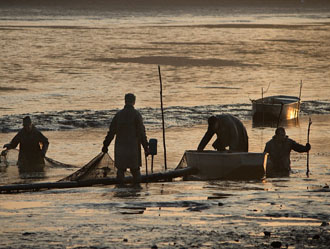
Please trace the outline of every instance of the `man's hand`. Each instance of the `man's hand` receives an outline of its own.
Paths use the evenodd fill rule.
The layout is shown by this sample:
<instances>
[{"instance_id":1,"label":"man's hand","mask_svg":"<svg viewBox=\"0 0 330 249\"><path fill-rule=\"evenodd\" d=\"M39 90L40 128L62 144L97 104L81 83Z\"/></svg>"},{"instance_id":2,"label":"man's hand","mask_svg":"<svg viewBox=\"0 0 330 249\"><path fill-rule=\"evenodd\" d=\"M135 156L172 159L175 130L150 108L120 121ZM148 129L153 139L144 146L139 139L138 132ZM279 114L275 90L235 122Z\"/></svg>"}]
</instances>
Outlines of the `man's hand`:
<instances>
[{"instance_id":1,"label":"man's hand","mask_svg":"<svg viewBox=\"0 0 330 249\"><path fill-rule=\"evenodd\" d=\"M306 143L306 146L305 146L308 152L311 148L311 145L308 143Z\"/></svg>"},{"instance_id":2,"label":"man's hand","mask_svg":"<svg viewBox=\"0 0 330 249\"><path fill-rule=\"evenodd\" d=\"M10 149L11 148L10 144L5 144L3 147L3 148Z\"/></svg>"},{"instance_id":3,"label":"man's hand","mask_svg":"<svg viewBox=\"0 0 330 249\"><path fill-rule=\"evenodd\" d=\"M108 148L105 146L102 147L102 152L105 153L109 152L108 151Z\"/></svg>"}]
</instances>

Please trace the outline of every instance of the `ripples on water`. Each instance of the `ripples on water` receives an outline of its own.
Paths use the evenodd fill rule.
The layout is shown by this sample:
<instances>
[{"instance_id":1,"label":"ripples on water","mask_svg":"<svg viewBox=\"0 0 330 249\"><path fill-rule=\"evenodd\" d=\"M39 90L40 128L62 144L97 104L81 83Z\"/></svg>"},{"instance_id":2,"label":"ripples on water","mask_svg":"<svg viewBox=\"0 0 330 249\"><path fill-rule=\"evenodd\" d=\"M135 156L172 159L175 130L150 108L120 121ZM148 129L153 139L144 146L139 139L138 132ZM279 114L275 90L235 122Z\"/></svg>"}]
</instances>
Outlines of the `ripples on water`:
<instances>
[{"instance_id":1,"label":"ripples on water","mask_svg":"<svg viewBox=\"0 0 330 249\"><path fill-rule=\"evenodd\" d=\"M119 109L108 110L97 111L91 110L69 110L56 112L40 113L28 113L16 115L7 115L0 117L0 131L4 133L18 131L22 126L22 117L26 115L30 115L34 122L40 130L49 131L69 130L83 128L105 128L109 126L112 118ZM230 105L217 105L195 106L190 107L178 106L168 107L164 108L164 112L166 128L177 127L186 127L205 123L209 116L214 115L218 115L224 113L230 113L242 120L251 119L251 104L234 104ZM330 115L330 102L320 101L306 101L301 104L301 111L300 115L311 115L315 114ZM141 108L140 111L144 119L145 124L148 129L159 129L161 126L161 112L160 108Z\"/></svg>"}]
</instances>

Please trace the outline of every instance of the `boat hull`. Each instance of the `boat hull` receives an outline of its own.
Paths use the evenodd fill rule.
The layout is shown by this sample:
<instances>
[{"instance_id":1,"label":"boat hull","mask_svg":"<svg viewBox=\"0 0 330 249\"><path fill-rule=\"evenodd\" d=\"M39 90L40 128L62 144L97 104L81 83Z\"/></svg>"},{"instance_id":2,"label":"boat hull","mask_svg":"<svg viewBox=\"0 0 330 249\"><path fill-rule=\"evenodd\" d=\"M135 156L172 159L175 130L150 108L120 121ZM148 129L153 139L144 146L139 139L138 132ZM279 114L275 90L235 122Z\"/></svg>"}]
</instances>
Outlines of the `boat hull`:
<instances>
[{"instance_id":1,"label":"boat hull","mask_svg":"<svg viewBox=\"0 0 330 249\"><path fill-rule=\"evenodd\" d=\"M277 95L279 96L272 96L256 100L252 100L252 114L254 120L287 120L297 119L299 115L299 111L300 105L299 98L292 96Z\"/></svg>"},{"instance_id":2,"label":"boat hull","mask_svg":"<svg viewBox=\"0 0 330 249\"><path fill-rule=\"evenodd\" d=\"M188 167L198 168L198 175L202 180L209 179L207 180L218 179L234 179L238 180L253 179L259 179L263 178L265 174L265 170L267 159L267 153L236 152L234 153L211 151L204 151L200 152L194 151L186 151L186 158Z\"/></svg>"}]
</instances>

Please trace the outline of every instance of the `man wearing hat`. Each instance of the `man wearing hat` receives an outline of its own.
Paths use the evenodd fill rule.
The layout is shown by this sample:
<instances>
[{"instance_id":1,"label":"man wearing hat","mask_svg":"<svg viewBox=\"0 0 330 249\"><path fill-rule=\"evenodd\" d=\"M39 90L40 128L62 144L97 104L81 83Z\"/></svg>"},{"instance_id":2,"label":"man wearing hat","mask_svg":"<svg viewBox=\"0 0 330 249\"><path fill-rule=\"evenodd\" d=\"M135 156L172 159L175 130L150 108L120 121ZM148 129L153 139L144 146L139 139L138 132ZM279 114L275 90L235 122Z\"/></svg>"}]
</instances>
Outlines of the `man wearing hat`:
<instances>
[{"instance_id":1,"label":"man wearing hat","mask_svg":"<svg viewBox=\"0 0 330 249\"><path fill-rule=\"evenodd\" d=\"M129 168L135 184L139 184L141 180L140 168L141 164L141 145L142 145L147 156L149 153L149 149L142 117L140 113L134 107L136 98L134 94L128 92L125 96L125 105L123 109L116 113L112 120L106 137L103 143L102 152L107 153L108 151L108 147L115 136L116 136L114 152L115 156L115 166L117 169L117 178L120 184L123 183L125 171Z\"/></svg>"},{"instance_id":2,"label":"man wearing hat","mask_svg":"<svg viewBox=\"0 0 330 249\"><path fill-rule=\"evenodd\" d=\"M7 149L15 149L19 143L18 167L20 173L43 172L45 164L44 158L48 148L49 144L48 139L33 125L30 116L23 117L23 127L16 135L9 144L5 144L3 147Z\"/></svg>"}]
</instances>

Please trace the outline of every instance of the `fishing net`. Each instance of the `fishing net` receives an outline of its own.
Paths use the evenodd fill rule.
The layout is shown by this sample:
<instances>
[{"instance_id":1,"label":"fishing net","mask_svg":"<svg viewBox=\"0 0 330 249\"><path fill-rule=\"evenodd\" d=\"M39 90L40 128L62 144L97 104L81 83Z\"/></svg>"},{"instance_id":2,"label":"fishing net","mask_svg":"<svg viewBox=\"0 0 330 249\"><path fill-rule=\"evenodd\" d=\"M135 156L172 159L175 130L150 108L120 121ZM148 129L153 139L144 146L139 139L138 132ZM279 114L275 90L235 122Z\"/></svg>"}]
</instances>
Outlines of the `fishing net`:
<instances>
[{"instance_id":1,"label":"fishing net","mask_svg":"<svg viewBox=\"0 0 330 249\"><path fill-rule=\"evenodd\" d=\"M114 162L108 153L101 153L96 156L85 165L73 173L68 176L58 181L77 181L91 179L96 179L108 177L116 177L116 172ZM17 165L19 150L15 149L5 150L1 152L0 157L0 170L5 169L9 166L15 166ZM77 168L77 166L63 163L48 157L45 157L45 166L48 168Z\"/></svg>"},{"instance_id":2,"label":"fishing net","mask_svg":"<svg viewBox=\"0 0 330 249\"><path fill-rule=\"evenodd\" d=\"M114 167L114 162L108 153L105 153L101 152L89 162L84 166L75 172L68 176L58 181L75 181L91 179L98 179L108 177L114 177L116 174L115 165Z\"/></svg>"},{"instance_id":3,"label":"fishing net","mask_svg":"<svg viewBox=\"0 0 330 249\"><path fill-rule=\"evenodd\" d=\"M19 152L17 149L13 149L9 150L5 149L7 150L3 150L0 155L0 167L5 167L17 165L18 156Z\"/></svg>"},{"instance_id":4,"label":"fishing net","mask_svg":"<svg viewBox=\"0 0 330 249\"><path fill-rule=\"evenodd\" d=\"M184 153L180 161L175 169L175 170L182 169L188 167L187 162L186 153Z\"/></svg>"}]
</instances>

